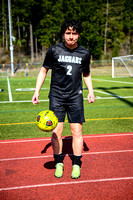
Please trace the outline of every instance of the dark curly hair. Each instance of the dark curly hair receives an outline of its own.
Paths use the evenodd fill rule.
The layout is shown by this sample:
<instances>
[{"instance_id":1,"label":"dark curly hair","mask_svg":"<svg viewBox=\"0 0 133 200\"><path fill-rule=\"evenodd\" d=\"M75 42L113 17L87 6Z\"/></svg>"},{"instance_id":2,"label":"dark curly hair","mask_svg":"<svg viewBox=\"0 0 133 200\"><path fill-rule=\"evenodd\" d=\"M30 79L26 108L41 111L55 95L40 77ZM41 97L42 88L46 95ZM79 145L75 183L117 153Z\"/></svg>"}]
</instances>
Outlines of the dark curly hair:
<instances>
[{"instance_id":1,"label":"dark curly hair","mask_svg":"<svg viewBox=\"0 0 133 200\"><path fill-rule=\"evenodd\" d=\"M77 20L73 19L68 19L64 21L61 27L61 31L63 35L64 34L67 28L72 27L73 27L73 30L75 30L80 34L83 30L82 24Z\"/></svg>"}]
</instances>

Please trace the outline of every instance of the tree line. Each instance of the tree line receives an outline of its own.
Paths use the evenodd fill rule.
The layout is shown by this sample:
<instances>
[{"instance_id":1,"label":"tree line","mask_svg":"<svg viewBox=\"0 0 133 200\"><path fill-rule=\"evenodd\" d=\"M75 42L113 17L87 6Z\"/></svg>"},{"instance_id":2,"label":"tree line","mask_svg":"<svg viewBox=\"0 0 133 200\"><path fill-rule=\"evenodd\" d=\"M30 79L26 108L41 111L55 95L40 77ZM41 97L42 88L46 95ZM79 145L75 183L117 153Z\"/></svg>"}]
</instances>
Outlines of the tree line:
<instances>
[{"instance_id":1,"label":"tree line","mask_svg":"<svg viewBox=\"0 0 133 200\"><path fill-rule=\"evenodd\" d=\"M133 5L132 0L81 0L35 0L11 0L11 6L12 32L15 39L13 43L14 47L14 51L21 53L25 53L25 55L31 55L31 59L33 62L35 58L38 58L39 54L43 52L52 45L57 43L62 42L61 25L64 19L71 18L77 19L82 22L83 27L83 31L79 40L80 44L90 50L93 59L109 59L113 56L124 55L128 55L133 54ZM9 51L9 41L10 43L9 34L8 9L8 0L2 0L0 3L0 47L2 47Z\"/></svg>"}]
</instances>

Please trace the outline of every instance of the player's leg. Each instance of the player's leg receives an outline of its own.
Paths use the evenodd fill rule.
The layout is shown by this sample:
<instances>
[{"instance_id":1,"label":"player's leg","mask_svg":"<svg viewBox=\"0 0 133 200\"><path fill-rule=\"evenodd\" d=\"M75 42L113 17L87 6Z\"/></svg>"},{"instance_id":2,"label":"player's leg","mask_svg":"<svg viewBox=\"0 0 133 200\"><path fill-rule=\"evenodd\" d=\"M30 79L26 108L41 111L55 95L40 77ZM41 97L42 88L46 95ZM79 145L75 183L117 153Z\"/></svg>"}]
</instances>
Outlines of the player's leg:
<instances>
[{"instance_id":1,"label":"player's leg","mask_svg":"<svg viewBox=\"0 0 133 200\"><path fill-rule=\"evenodd\" d=\"M73 151L74 155L80 156L82 154L83 144L82 128L82 123L70 123L70 127L73 139L72 143Z\"/></svg>"},{"instance_id":2,"label":"player's leg","mask_svg":"<svg viewBox=\"0 0 133 200\"><path fill-rule=\"evenodd\" d=\"M83 145L82 128L82 123L85 122L84 116L83 99L82 95L78 95L73 101L73 98L70 105L68 105L67 116L68 114L68 120L70 123L70 127L73 139L72 143L73 153L73 163L72 178L78 178L80 177L80 173L81 161Z\"/></svg>"},{"instance_id":3,"label":"player's leg","mask_svg":"<svg viewBox=\"0 0 133 200\"><path fill-rule=\"evenodd\" d=\"M55 98L56 97L51 97L50 100L50 106L49 106L51 110L55 112L58 118L58 122L59 120L57 127L53 130L52 135L51 141L52 143L53 150L55 162L56 165L55 176L59 178L62 177L63 173L63 164L62 147L62 139L63 125L65 117L66 112L62 102Z\"/></svg>"},{"instance_id":4,"label":"player's leg","mask_svg":"<svg viewBox=\"0 0 133 200\"><path fill-rule=\"evenodd\" d=\"M52 133L52 137L51 140L53 149L55 162L56 163L55 167L56 165L55 175L57 178L61 178L63 175L63 163L62 148L62 138L63 126L63 122L59 122L57 126L53 131Z\"/></svg>"},{"instance_id":5,"label":"player's leg","mask_svg":"<svg viewBox=\"0 0 133 200\"><path fill-rule=\"evenodd\" d=\"M80 176L81 161L82 155L83 144L82 129L82 123L71 123L70 126L71 131L73 139L72 143L73 151L73 168L71 176L73 178L79 178Z\"/></svg>"},{"instance_id":6,"label":"player's leg","mask_svg":"<svg viewBox=\"0 0 133 200\"><path fill-rule=\"evenodd\" d=\"M52 136L51 140L54 154L61 154L62 152L62 138L63 126L63 122L59 122L57 126L52 132Z\"/></svg>"},{"instance_id":7,"label":"player's leg","mask_svg":"<svg viewBox=\"0 0 133 200\"><path fill-rule=\"evenodd\" d=\"M52 143L53 150L55 162L55 166L56 168L55 173L55 177L60 178L63 176L63 163L62 148L62 136L63 126L63 122L59 122L56 128L53 130L52 135L51 141Z\"/></svg>"}]
</instances>

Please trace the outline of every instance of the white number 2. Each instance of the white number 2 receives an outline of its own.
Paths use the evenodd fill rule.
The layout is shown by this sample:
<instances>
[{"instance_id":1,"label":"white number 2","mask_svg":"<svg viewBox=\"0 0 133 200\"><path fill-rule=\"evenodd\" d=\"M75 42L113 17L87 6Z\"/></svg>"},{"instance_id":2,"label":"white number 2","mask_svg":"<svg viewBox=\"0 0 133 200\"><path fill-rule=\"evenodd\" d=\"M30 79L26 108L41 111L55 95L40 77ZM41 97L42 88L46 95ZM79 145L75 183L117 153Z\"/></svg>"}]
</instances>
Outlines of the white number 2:
<instances>
[{"instance_id":1,"label":"white number 2","mask_svg":"<svg viewBox=\"0 0 133 200\"><path fill-rule=\"evenodd\" d=\"M72 75L72 67L73 66L69 65L67 67L68 72L67 70L67 75Z\"/></svg>"}]
</instances>

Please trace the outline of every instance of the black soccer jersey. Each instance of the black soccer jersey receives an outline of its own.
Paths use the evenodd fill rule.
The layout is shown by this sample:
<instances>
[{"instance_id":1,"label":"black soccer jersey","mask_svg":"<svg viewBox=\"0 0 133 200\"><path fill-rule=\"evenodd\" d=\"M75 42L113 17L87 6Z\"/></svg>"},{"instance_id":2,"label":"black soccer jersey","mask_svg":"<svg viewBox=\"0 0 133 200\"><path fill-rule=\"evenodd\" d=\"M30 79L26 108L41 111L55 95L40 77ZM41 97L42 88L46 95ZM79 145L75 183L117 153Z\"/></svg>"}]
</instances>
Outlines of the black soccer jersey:
<instances>
[{"instance_id":1,"label":"black soccer jersey","mask_svg":"<svg viewBox=\"0 0 133 200\"><path fill-rule=\"evenodd\" d=\"M66 98L73 97L76 95L82 94L82 73L90 74L90 66L89 68L90 63L90 52L81 46L78 46L78 47L72 50L68 49L63 42L59 44L50 47L45 57L43 65L45 68L52 69L50 92L49 97L53 96L59 98Z\"/></svg>"}]
</instances>

